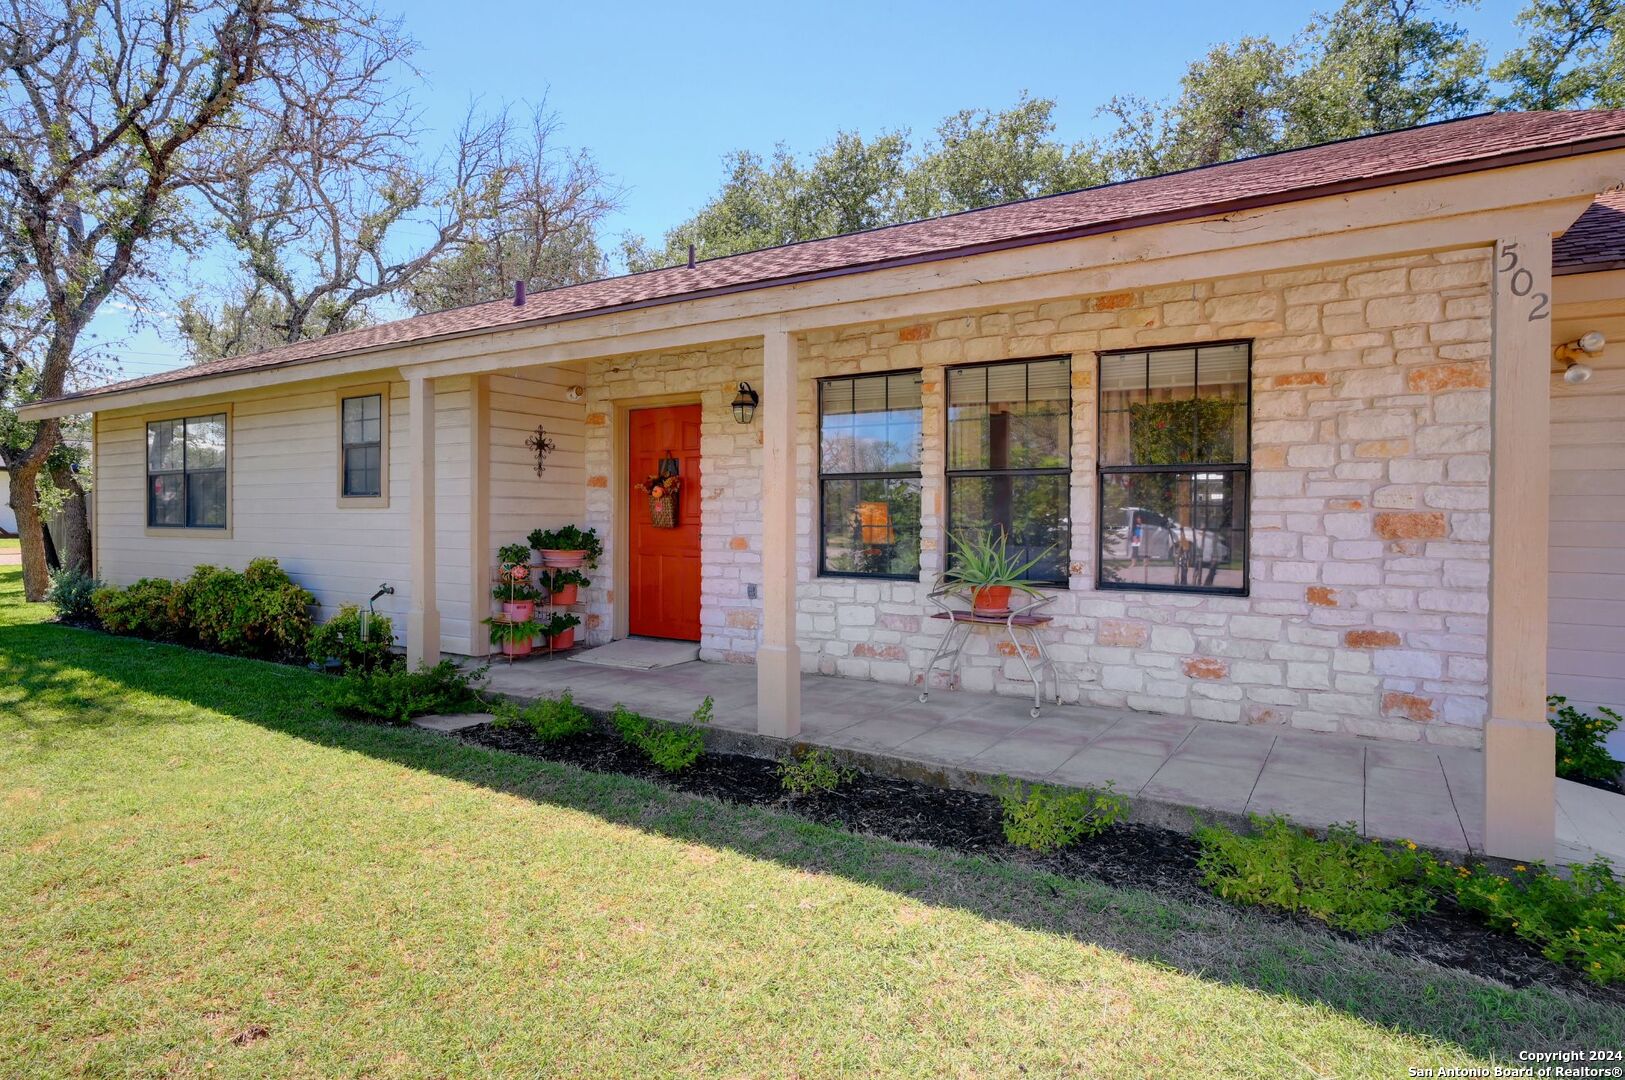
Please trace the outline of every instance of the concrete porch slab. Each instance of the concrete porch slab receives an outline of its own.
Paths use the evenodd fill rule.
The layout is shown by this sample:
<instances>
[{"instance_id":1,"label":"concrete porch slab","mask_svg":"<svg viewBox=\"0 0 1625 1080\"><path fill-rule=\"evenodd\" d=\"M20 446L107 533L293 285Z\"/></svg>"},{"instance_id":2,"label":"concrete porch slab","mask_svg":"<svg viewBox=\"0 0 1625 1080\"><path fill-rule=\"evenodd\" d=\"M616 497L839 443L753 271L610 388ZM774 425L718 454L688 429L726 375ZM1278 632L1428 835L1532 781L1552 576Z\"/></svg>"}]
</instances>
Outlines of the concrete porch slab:
<instances>
[{"instance_id":1,"label":"concrete porch slab","mask_svg":"<svg viewBox=\"0 0 1625 1080\"><path fill-rule=\"evenodd\" d=\"M1131 819L1189 829L1194 811L1210 818L1243 821L1246 814L1281 813L1312 827L1352 821L1365 836L1402 839L1456 852L1482 849L1482 757L1477 752L1453 747L1393 744L1347 736L1238 725L1102 708L1047 705L1036 721L1029 716L1030 698L936 691L924 705L909 686L803 675L803 728L796 743L824 747L858 766L981 791L1002 776L1078 786L1111 784L1131 801ZM571 690L580 705L604 711L619 703L667 722L685 722L707 695L716 701L710 738L723 748L761 756L779 756L787 744L756 734L755 670L752 666L693 662L656 671L604 668L543 658L491 668L490 689L524 700ZM1625 846L1625 796L1615 804L1593 798L1606 793L1560 785L1560 856L1568 862Z\"/></svg>"}]
</instances>

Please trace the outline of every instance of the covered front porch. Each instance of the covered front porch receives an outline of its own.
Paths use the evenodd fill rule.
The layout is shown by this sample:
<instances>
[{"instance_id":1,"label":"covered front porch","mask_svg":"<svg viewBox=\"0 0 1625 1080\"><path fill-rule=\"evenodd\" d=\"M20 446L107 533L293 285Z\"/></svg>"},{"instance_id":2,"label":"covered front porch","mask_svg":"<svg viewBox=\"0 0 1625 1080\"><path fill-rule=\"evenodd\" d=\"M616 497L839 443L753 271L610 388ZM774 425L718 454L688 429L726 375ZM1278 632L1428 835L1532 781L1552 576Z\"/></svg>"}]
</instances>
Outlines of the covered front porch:
<instances>
[{"instance_id":1,"label":"covered front porch","mask_svg":"<svg viewBox=\"0 0 1625 1080\"><path fill-rule=\"evenodd\" d=\"M1484 766L1481 752L1464 748L1412 745L1082 706L1049 707L1034 721L1027 698L962 692L938 693L923 705L912 688L807 674L800 678L802 721L797 744L826 748L872 769L959 787L982 787L999 775L1071 786L1112 786L1129 797L1135 818L1182 827L1193 809L1224 815L1281 813L1311 827L1351 822L1366 836L1409 840L1445 851L1483 853ZM714 725L724 743L754 754L781 752L785 744L757 738L757 678L751 666L696 661L650 672L555 660L492 667L490 689L521 701L568 691L585 707L605 711L618 704L658 719L684 723L707 695L714 699ZM1557 798L1557 860L1582 861L1600 853L1625 862L1625 825L1594 805L1601 793L1559 781Z\"/></svg>"}]
</instances>

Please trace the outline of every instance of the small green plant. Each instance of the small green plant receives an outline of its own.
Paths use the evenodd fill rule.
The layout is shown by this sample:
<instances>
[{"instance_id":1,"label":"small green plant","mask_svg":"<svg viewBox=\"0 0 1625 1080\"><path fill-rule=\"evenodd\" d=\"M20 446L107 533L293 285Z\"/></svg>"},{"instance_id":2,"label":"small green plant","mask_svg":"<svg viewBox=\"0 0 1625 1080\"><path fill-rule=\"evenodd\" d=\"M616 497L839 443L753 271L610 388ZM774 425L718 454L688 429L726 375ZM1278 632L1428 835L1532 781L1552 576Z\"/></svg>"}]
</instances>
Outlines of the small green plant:
<instances>
[{"instance_id":1,"label":"small green plant","mask_svg":"<svg viewBox=\"0 0 1625 1080\"><path fill-rule=\"evenodd\" d=\"M96 616L93 594L105 585L92 575L74 567L62 567L51 574L44 600L53 607L59 620L71 622L86 622L94 620Z\"/></svg>"},{"instance_id":2,"label":"small green plant","mask_svg":"<svg viewBox=\"0 0 1625 1080\"><path fill-rule=\"evenodd\" d=\"M949 534L954 558L943 578L974 593L986 589L1010 589L1036 595L1038 590L1026 582L1025 575L1054 549L1052 545L1024 563L1008 551L1006 533L1001 530L994 536L982 535L968 538Z\"/></svg>"},{"instance_id":3,"label":"small green plant","mask_svg":"<svg viewBox=\"0 0 1625 1080\"><path fill-rule=\"evenodd\" d=\"M578 569L565 569L551 572L550 583L551 588L556 591L572 585L585 589L591 587L591 581Z\"/></svg>"},{"instance_id":4,"label":"small green plant","mask_svg":"<svg viewBox=\"0 0 1625 1080\"><path fill-rule=\"evenodd\" d=\"M174 582L159 578L143 578L124 588L108 586L95 590L92 595L92 603L98 619L109 632L162 641L175 641L185 636L186 626L180 592Z\"/></svg>"},{"instance_id":5,"label":"small green plant","mask_svg":"<svg viewBox=\"0 0 1625 1080\"><path fill-rule=\"evenodd\" d=\"M1433 860L1408 840L1395 848L1361 838L1352 825L1332 826L1323 840L1282 816L1252 817L1254 832L1246 836L1220 825L1203 827L1194 832L1201 849L1197 862L1204 885L1224 898L1307 914L1340 929L1362 934L1381 932L1434 906L1425 879Z\"/></svg>"},{"instance_id":6,"label":"small green plant","mask_svg":"<svg viewBox=\"0 0 1625 1080\"><path fill-rule=\"evenodd\" d=\"M1109 781L1104 789L1072 789L1046 784L1026 784L1020 781L1005 779L994 787L1003 809L1003 829L1007 842L1041 852L1054 851L1081 838L1099 835L1127 814L1127 800L1113 790Z\"/></svg>"},{"instance_id":7,"label":"small green plant","mask_svg":"<svg viewBox=\"0 0 1625 1080\"><path fill-rule=\"evenodd\" d=\"M516 543L501 546L498 550L497 555L499 565L508 566L528 565L531 560L531 548L525 544Z\"/></svg>"},{"instance_id":8,"label":"small green plant","mask_svg":"<svg viewBox=\"0 0 1625 1080\"><path fill-rule=\"evenodd\" d=\"M1548 718L1556 733L1556 770L1559 777L1576 780L1597 781L1615 781L1619 778L1621 766L1607 751L1605 743L1607 736L1618 729L1625 720L1616 710L1599 706L1600 717L1591 716L1568 704L1565 696L1551 695L1547 697Z\"/></svg>"},{"instance_id":9,"label":"small green plant","mask_svg":"<svg viewBox=\"0 0 1625 1080\"><path fill-rule=\"evenodd\" d=\"M390 618L377 614L365 615L357 604L344 604L332 619L318 625L311 632L308 650L308 659L319 668L335 664L342 673L371 671L400 663L400 657L392 652L393 628Z\"/></svg>"},{"instance_id":10,"label":"small green plant","mask_svg":"<svg viewBox=\"0 0 1625 1080\"><path fill-rule=\"evenodd\" d=\"M421 664L415 672L400 666L347 674L337 679L329 693L329 702L339 713L358 718L403 725L414 717L427 714L470 712L482 706L473 688L488 670L482 667L463 672L449 659L434 665Z\"/></svg>"},{"instance_id":11,"label":"small green plant","mask_svg":"<svg viewBox=\"0 0 1625 1080\"><path fill-rule=\"evenodd\" d=\"M819 793L832 793L856 776L855 770L839 765L832 756L821 750L813 749L787 756L778 763L777 770L782 785L790 794L801 796Z\"/></svg>"},{"instance_id":12,"label":"small green plant","mask_svg":"<svg viewBox=\"0 0 1625 1080\"><path fill-rule=\"evenodd\" d=\"M589 568L596 568L603 553L603 544L592 527L584 530L573 524L552 530L537 529L531 532L527 538L531 547L538 551L556 550L561 551L582 551L586 553L585 565Z\"/></svg>"},{"instance_id":13,"label":"small green plant","mask_svg":"<svg viewBox=\"0 0 1625 1080\"><path fill-rule=\"evenodd\" d=\"M539 740L545 743L555 742L585 734L591 731L593 724L587 713L574 703L571 691L566 690L557 698L544 698L537 701L523 711L522 716Z\"/></svg>"},{"instance_id":14,"label":"small green plant","mask_svg":"<svg viewBox=\"0 0 1625 1080\"><path fill-rule=\"evenodd\" d=\"M692 765L704 753L704 737L697 728L662 725L617 703L612 711L610 723L623 740L639 749L658 767L667 772L676 773ZM692 715L692 721L697 725L709 724L714 701L708 696Z\"/></svg>"},{"instance_id":15,"label":"small green plant","mask_svg":"<svg viewBox=\"0 0 1625 1080\"><path fill-rule=\"evenodd\" d=\"M571 612L553 612L541 626L541 631L544 636L551 638L556 637L580 625L581 621L579 616Z\"/></svg>"},{"instance_id":16,"label":"small green plant","mask_svg":"<svg viewBox=\"0 0 1625 1080\"><path fill-rule=\"evenodd\" d=\"M1599 984L1625 981L1625 885L1615 876L1608 860L1600 856L1591 863L1570 866L1567 878L1551 873L1541 864L1515 866L1510 875L1496 874L1484 867L1430 861L1427 880L1466 909L1480 915L1492 927L1535 944L1550 961L1573 965Z\"/></svg>"},{"instance_id":17,"label":"small green plant","mask_svg":"<svg viewBox=\"0 0 1625 1080\"><path fill-rule=\"evenodd\" d=\"M491 644L498 646L516 646L532 640L544 633L544 626L533 619L515 621L493 616L482 621L488 627Z\"/></svg>"}]
</instances>

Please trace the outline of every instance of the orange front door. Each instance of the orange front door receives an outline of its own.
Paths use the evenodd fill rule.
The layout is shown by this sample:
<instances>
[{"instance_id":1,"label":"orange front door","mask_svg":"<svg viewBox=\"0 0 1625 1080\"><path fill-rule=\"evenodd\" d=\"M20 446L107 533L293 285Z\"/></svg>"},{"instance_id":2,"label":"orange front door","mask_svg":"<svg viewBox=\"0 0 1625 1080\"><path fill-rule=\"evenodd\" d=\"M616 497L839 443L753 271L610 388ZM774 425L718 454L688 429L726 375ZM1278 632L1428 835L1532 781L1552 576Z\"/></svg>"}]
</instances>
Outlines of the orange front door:
<instances>
[{"instance_id":1,"label":"orange front door","mask_svg":"<svg viewBox=\"0 0 1625 1080\"><path fill-rule=\"evenodd\" d=\"M632 635L698 641L700 637L701 527L700 505L701 477L700 436L701 408L698 404L634 410L629 415L629 630ZM655 526L649 496L635 487L660 471L662 459L675 458L680 480L675 528Z\"/></svg>"}]
</instances>

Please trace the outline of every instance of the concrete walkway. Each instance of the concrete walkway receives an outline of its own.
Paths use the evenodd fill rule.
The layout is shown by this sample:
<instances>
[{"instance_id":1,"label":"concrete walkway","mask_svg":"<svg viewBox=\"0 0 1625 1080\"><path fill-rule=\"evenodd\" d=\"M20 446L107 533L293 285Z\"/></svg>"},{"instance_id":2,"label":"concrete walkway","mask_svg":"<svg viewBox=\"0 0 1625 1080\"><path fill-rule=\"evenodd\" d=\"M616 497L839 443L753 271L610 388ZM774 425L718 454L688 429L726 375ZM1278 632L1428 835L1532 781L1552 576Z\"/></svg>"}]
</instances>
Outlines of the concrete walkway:
<instances>
[{"instance_id":1,"label":"concrete walkway","mask_svg":"<svg viewBox=\"0 0 1625 1080\"><path fill-rule=\"evenodd\" d=\"M1030 699L935 690L926 705L908 687L804 674L802 742L857 755L954 786L977 785L999 774L1076 786L1113 784L1130 798L1138 818L1178 823L1190 806L1229 815L1279 812L1312 827L1352 821L1365 834L1454 851L1482 850L1482 755L1467 749L1402 744L1079 706L1047 706L1038 720L1029 717ZM714 726L737 736L755 736L755 668L695 662L652 672L599 668L553 658L491 667L490 689L518 698L548 697L569 688L583 706L605 710L617 703L660 720L685 721L707 695L714 698ZM1607 842L1608 813L1579 798L1582 809L1560 817L1560 851L1568 862ZM1576 815L1594 823L1581 833ZM1625 848L1625 839L1615 835L1610 846Z\"/></svg>"}]
</instances>

